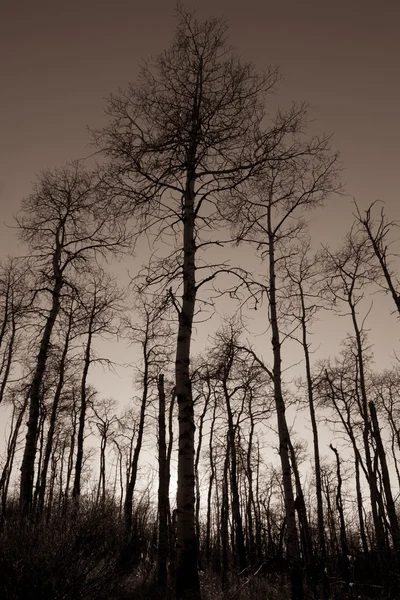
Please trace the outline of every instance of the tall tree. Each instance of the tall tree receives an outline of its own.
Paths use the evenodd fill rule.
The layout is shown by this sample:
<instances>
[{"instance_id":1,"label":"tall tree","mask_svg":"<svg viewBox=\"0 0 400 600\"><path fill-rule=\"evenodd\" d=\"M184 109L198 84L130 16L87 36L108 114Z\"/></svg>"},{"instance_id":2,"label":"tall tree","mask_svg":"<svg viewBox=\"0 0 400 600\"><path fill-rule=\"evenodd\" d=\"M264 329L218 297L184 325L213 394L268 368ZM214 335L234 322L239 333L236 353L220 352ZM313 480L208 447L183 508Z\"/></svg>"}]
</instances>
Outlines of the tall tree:
<instances>
[{"instance_id":1,"label":"tall tree","mask_svg":"<svg viewBox=\"0 0 400 600\"><path fill-rule=\"evenodd\" d=\"M40 485L38 491L38 498L37 505L39 512L43 512L45 498L46 484L48 469L53 448L53 440L55 432L60 403L65 384L66 374L68 364L67 359L68 353L70 349L71 338L73 337L73 328L75 307L73 298L68 308L64 341L58 363L55 369L58 373L58 380L55 389L49 417L49 424L44 455L43 463L40 476Z\"/></svg>"},{"instance_id":2,"label":"tall tree","mask_svg":"<svg viewBox=\"0 0 400 600\"><path fill-rule=\"evenodd\" d=\"M177 599L200 598L196 551L194 475L194 413L189 367L190 363L192 330L199 288L227 269L226 263L207 264L203 257L212 244L221 241L218 229L220 195L239 186L265 163L284 159L285 152L274 152L285 133L293 128L294 110L288 115L281 115L263 131L265 95L275 85L278 77L275 70L270 70L260 77L252 66L241 61L226 43L226 24L220 20L198 21L178 5L178 25L175 37L167 50L143 67L137 83L110 97L107 108L110 124L94 134L97 144L109 159L108 182L124 201L121 210L136 217L139 230L155 231L158 239L170 235L175 249L156 263L152 282L161 284L166 290L174 281L178 285L171 293L178 315L178 329L175 364L176 394L179 411L179 431L177 541ZM196 280L196 273L205 275L202 280Z\"/></svg>"},{"instance_id":3,"label":"tall tree","mask_svg":"<svg viewBox=\"0 0 400 600\"><path fill-rule=\"evenodd\" d=\"M318 536L319 551L315 557L315 562L323 581L323 593L325 598L329 598L329 587L325 569L326 553L324 518L321 473L319 434L316 415L314 393L314 384L311 360L312 353L310 340L311 334L310 328L320 308L329 308L323 293L324 280L322 272L323 266L320 252L313 255L311 251L311 240L306 238L303 243L298 245L297 249L283 258L284 271L292 284L289 295L288 318L293 320L294 325L298 324L300 328L293 333L294 339L300 343L304 352L305 387L311 424L313 439L315 483L317 506Z\"/></svg>"}]
</instances>

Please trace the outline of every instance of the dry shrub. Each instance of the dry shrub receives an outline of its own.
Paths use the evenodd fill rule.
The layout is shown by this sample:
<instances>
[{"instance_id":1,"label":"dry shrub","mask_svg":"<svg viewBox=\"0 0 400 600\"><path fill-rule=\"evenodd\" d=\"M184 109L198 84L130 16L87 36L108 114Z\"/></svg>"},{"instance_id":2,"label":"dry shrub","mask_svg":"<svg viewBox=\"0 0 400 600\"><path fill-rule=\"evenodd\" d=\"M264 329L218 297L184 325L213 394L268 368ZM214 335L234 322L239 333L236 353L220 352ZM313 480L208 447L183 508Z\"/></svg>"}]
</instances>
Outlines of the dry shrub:
<instances>
[{"instance_id":1,"label":"dry shrub","mask_svg":"<svg viewBox=\"0 0 400 600\"><path fill-rule=\"evenodd\" d=\"M3 523L0 533L0 597L10 600L31 600L35 598L43 600L109 600L117 594L122 579L117 567L122 536L121 526L116 516L117 512L111 504L96 507L82 502L78 509L63 512L54 512L49 519L31 520L22 519L17 511Z\"/></svg>"}]
</instances>

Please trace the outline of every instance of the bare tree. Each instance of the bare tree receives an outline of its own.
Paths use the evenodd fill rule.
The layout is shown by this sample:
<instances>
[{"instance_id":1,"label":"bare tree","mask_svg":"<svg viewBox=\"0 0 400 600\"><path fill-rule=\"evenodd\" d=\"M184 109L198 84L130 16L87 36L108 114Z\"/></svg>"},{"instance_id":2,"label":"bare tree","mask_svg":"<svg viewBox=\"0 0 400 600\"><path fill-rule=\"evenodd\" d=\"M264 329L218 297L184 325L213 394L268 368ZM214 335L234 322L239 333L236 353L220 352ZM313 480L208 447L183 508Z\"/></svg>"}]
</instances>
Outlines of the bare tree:
<instances>
[{"instance_id":1,"label":"bare tree","mask_svg":"<svg viewBox=\"0 0 400 600\"><path fill-rule=\"evenodd\" d=\"M178 315L179 324L176 351L176 391L179 410L179 422L177 576L177 598L199 597L194 509L194 419L189 367L192 330L199 288L227 269L227 263L216 263L211 267L201 258L214 242L223 243L218 231L220 195L239 186L265 163L284 160L288 149L275 151L287 132L292 131L297 118L297 109L281 115L266 129L262 129L265 95L276 84L278 77L274 69L261 76L257 75L252 66L239 60L226 43L226 25L220 20L200 22L178 6L178 27L174 40L167 50L142 68L138 83L110 97L107 108L111 124L94 134L97 144L109 159L108 181L112 190L116 190L125 202L121 209L136 216L139 230L154 231L157 239L167 236L176 242L172 254L157 261L152 281L168 289L172 282L178 282L178 289L171 293ZM196 281L196 270L204 278Z\"/></svg>"},{"instance_id":2,"label":"bare tree","mask_svg":"<svg viewBox=\"0 0 400 600\"><path fill-rule=\"evenodd\" d=\"M9 434L7 439L6 454L0 477L1 509L2 518L4 518L6 511L7 499L11 476L21 431L21 427L28 403L29 397L29 390L25 384L11 388L8 392L8 402L12 404L12 411Z\"/></svg>"},{"instance_id":3,"label":"bare tree","mask_svg":"<svg viewBox=\"0 0 400 600\"><path fill-rule=\"evenodd\" d=\"M255 557L255 547L253 518L255 514L254 505L253 471L254 437L258 423L265 422L271 413L271 383L269 377L249 352L241 346L240 341L243 325L236 319L229 319L212 339L212 344L204 359L209 380L205 392L208 396L209 385L215 398L212 421L212 437L219 439L219 453L214 451L215 440L209 448L211 473L208 497L208 508L211 500L211 485L218 479L218 461L222 468L222 492L221 511L219 517L223 531L222 540L223 583L226 583L226 570L232 556L240 572L244 571ZM208 511L207 519L206 546L210 552L210 536L211 518ZM231 521L230 540L229 545L229 525ZM246 449L246 437L250 441ZM217 411L218 406L218 424L216 424ZM219 461L215 459L220 455Z\"/></svg>"},{"instance_id":4,"label":"bare tree","mask_svg":"<svg viewBox=\"0 0 400 600\"><path fill-rule=\"evenodd\" d=\"M336 435L340 430L338 426L343 429L350 443L354 457L356 495L360 535L365 556L367 556L369 551L366 536L364 513L365 508L363 501L360 474L360 470L368 482L368 473L362 448L364 443L358 439L362 436L362 421L360 424L360 411L356 388L358 384L358 374L355 356L353 341L348 339L344 343L340 358L336 358L333 362L319 364L316 372L313 377L316 402L320 408L324 409L326 420ZM331 532L331 543L334 539Z\"/></svg>"},{"instance_id":5,"label":"bare tree","mask_svg":"<svg viewBox=\"0 0 400 600\"><path fill-rule=\"evenodd\" d=\"M20 497L21 508L26 512L31 510L35 457L40 405L40 396L50 345L53 328L60 311L63 288L70 280L72 274L83 267L94 257L112 251L120 251L127 240L124 228L117 223L114 215L110 213L110 204L102 200L96 177L84 171L80 162L75 162L62 169L46 172L39 177L32 194L22 201L22 210L17 217L17 225L20 239L27 244L32 262L40 273L42 281L42 289L50 295L48 312L43 330L31 387L28 428L21 470Z\"/></svg>"},{"instance_id":6,"label":"bare tree","mask_svg":"<svg viewBox=\"0 0 400 600\"><path fill-rule=\"evenodd\" d=\"M7 386L14 368L18 363L18 348L21 344L24 330L27 325L27 316L34 301L35 295L33 288L31 275L28 262L23 259L9 258L4 264L0 264L0 317L1 321L0 328L0 403L3 401Z\"/></svg>"},{"instance_id":7,"label":"bare tree","mask_svg":"<svg viewBox=\"0 0 400 600\"><path fill-rule=\"evenodd\" d=\"M368 259L368 248L365 240L353 227L345 239L343 246L335 253L325 249L326 255L326 273L328 278L327 283L331 293L340 306L345 306L349 311L354 333L351 349L355 352L355 368L356 374L354 391L363 423L362 432L368 483L370 490L371 503L378 548L381 556L385 545L382 523L378 513L378 505L382 500L378 490L376 472L374 468L370 442L371 430L368 408L367 377L366 371L368 359L367 337L365 329L365 321L370 311L361 319L359 315L360 306L365 294L365 285L374 279L376 272L376 267L370 265Z\"/></svg>"},{"instance_id":8,"label":"bare tree","mask_svg":"<svg viewBox=\"0 0 400 600\"><path fill-rule=\"evenodd\" d=\"M315 138L308 140L302 135L305 125L305 108L293 113L291 121L286 123L286 135L275 147L275 152L281 153L282 160L267 166L256 182L249 182L248 189L234 192L224 205L224 214L233 227L238 243L246 242L254 244L267 264L265 291L268 298L268 315L272 338L273 366L270 372L274 384L280 446L280 454L285 495L288 557L292 581L292 600L303 597L298 540L289 454L289 432L285 414L286 408L282 385L282 341L286 339L285 320L287 292L281 268L282 258L294 251L293 247L302 237L304 229L304 211L321 205L326 197L337 188L337 155L331 155L328 138Z\"/></svg>"},{"instance_id":9,"label":"bare tree","mask_svg":"<svg viewBox=\"0 0 400 600\"><path fill-rule=\"evenodd\" d=\"M398 518L396 512L392 491L388 466L387 464L386 455L381 435L378 418L374 402L370 400L369 407L372 424L372 434L375 440L377 449L377 453L381 465L382 479L385 494L387 511L390 524L393 544L399 560L400 542L400 532Z\"/></svg>"},{"instance_id":10,"label":"bare tree","mask_svg":"<svg viewBox=\"0 0 400 600\"><path fill-rule=\"evenodd\" d=\"M124 512L126 532L131 534L133 499L138 471L139 460L145 428L145 421L151 396L152 389L157 383L159 373L163 371L168 359L169 342L171 333L167 323L162 319L168 304L168 298L162 299L146 297L146 295L136 290L136 295L134 305L136 312L134 319L126 320L125 327L128 336L133 344L138 344L140 348L140 363L137 367L137 380L141 388L141 395L139 407L139 416L137 424L137 435L132 455L124 503Z\"/></svg>"},{"instance_id":11,"label":"bare tree","mask_svg":"<svg viewBox=\"0 0 400 600\"><path fill-rule=\"evenodd\" d=\"M91 421L96 427L100 436L100 463L99 476L96 495L96 505L100 502L104 503L106 498L106 456L107 446L112 440L115 432L115 428L118 418L115 411L117 404L116 400L112 398L107 398L96 401L96 399L89 404L94 416Z\"/></svg>"},{"instance_id":12,"label":"bare tree","mask_svg":"<svg viewBox=\"0 0 400 600\"><path fill-rule=\"evenodd\" d=\"M325 569L326 554L325 533L322 490L319 435L316 414L314 396L314 384L311 360L312 353L310 340L311 326L319 310L323 308L328 308L329 304L323 292L324 282L322 257L320 251L313 255L311 251L311 240L306 238L297 246L296 250L283 257L283 270L291 284L288 290L287 318L293 322L294 328L293 338L301 344L304 354L305 384L301 383L300 387L305 387L312 429L313 439L317 509L319 551L315 556L315 562L323 582L323 593L325 598L329 598L329 585ZM299 330L295 327L299 324Z\"/></svg>"},{"instance_id":13,"label":"bare tree","mask_svg":"<svg viewBox=\"0 0 400 600\"><path fill-rule=\"evenodd\" d=\"M398 454L400 450L400 429L399 425L400 409L400 380L398 370L395 368L386 370L381 373L373 373L370 383L371 388L371 395L378 410L386 425L385 429L389 428L391 436L391 451L398 482L400 486L400 471Z\"/></svg>"},{"instance_id":14,"label":"bare tree","mask_svg":"<svg viewBox=\"0 0 400 600\"><path fill-rule=\"evenodd\" d=\"M83 354L83 365L80 388L80 399L79 422L76 440L76 456L74 482L72 494L74 499L78 499L81 493L81 478L82 472L84 439L88 401L88 377L90 366L96 362L104 363L109 367L111 363L108 359L97 357L93 346L96 337L105 337L117 334L118 330L117 318L123 310L121 303L122 292L117 286L114 279L101 269L97 269L91 273L87 274L85 284L81 286L81 292L77 287L79 303L81 310L81 320L82 334L85 339Z\"/></svg>"},{"instance_id":15,"label":"bare tree","mask_svg":"<svg viewBox=\"0 0 400 600\"><path fill-rule=\"evenodd\" d=\"M238 479L237 436L238 424L243 408L243 402L240 402L239 409L235 412L233 404L236 395L241 392L243 401L243 383L240 378L236 379L234 371L236 356L238 351L236 345L238 332L228 328L228 330L220 333L219 338L219 343L220 356L216 355L214 361L217 371L215 375L221 386L221 395L226 409L227 431L226 466L230 473L231 508L234 527L234 536L236 549L239 561L239 568L241 572L248 567L245 545L242 516L241 512Z\"/></svg>"},{"instance_id":16,"label":"bare tree","mask_svg":"<svg viewBox=\"0 0 400 600\"><path fill-rule=\"evenodd\" d=\"M58 364L55 370L58 371L58 380L55 389L49 419L49 425L43 463L40 476L40 484L38 492L38 496L37 505L39 512L43 512L45 498L46 484L48 469L53 448L53 440L56 427L57 419L59 415L59 407L64 387L68 365L67 357L70 350L70 346L73 335L73 327L76 308L74 300L72 299L67 313L65 337Z\"/></svg>"}]
</instances>

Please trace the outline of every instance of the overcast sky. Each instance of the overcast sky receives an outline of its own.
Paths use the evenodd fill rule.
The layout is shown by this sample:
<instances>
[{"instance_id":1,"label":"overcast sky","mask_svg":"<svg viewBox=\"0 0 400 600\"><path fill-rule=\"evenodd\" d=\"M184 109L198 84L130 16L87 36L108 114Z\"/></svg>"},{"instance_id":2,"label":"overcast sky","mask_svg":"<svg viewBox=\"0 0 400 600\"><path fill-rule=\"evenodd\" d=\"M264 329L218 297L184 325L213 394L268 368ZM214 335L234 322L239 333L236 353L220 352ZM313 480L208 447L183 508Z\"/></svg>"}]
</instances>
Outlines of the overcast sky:
<instances>
[{"instance_id":1,"label":"overcast sky","mask_svg":"<svg viewBox=\"0 0 400 600\"><path fill-rule=\"evenodd\" d=\"M333 146L341 152L347 197L333 197L327 207L312 217L313 238L334 244L339 241L350 222L352 195L363 206L378 198L384 200L390 217L399 218L399 196L398 192L400 123L400 3L394 0L378 2L369 0L274 0L203 0L183 3L186 8L196 7L199 17L224 16L230 25L230 40L246 60L251 60L260 68L277 64L284 77L277 98L285 106L292 100L306 100L311 104L312 132L333 133ZM21 198L29 193L35 173L47 168L61 165L67 160L87 156L92 152L86 127L99 127L104 121L104 97L135 79L140 60L164 50L173 35L175 25L174 2L167 0L72 0L68 2L9 0L2 4L0 27L0 255L15 252L14 233L3 225L4 220L10 225ZM381 363L398 341L396 318L390 315L391 304L379 298L381 313L375 309L370 323ZM327 318L318 330L323 352L338 343L343 332Z\"/></svg>"}]
</instances>

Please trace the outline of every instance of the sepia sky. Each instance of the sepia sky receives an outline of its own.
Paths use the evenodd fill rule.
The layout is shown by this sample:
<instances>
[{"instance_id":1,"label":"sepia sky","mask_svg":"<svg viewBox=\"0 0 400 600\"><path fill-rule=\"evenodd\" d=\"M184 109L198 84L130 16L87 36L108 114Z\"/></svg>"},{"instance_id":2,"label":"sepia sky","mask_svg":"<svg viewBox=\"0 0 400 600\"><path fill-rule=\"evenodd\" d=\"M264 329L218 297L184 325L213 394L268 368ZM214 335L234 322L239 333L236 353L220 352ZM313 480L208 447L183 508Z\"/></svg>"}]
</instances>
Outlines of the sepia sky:
<instances>
[{"instance_id":1,"label":"sepia sky","mask_svg":"<svg viewBox=\"0 0 400 600\"><path fill-rule=\"evenodd\" d=\"M400 3L394 0L339 0L332 2L325 0L204 0L197 2L182 2L186 8L196 7L199 18L223 15L230 25L230 40L245 60L251 60L260 68L277 64L284 77L276 98L283 107L293 100L310 102L311 132L333 133L333 146L341 152L347 197L333 197L327 207L312 216L312 233L315 239L334 245L340 240L351 220L351 199L354 195L362 207L379 198L385 201L387 213L394 219L400 216L398 187L400 150ZM135 79L139 60L164 50L173 35L175 24L173 10L175 3L168 0L72 0L65 2L45 0L8 0L2 4L0 27L0 255L16 252L13 231L3 224L9 225L22 197L29 193L35 172L63 164L66 160L88 156L92 152L86 127L99 127L103 122L104 96ZM385 364L399 338L390 300L378 297L370 319L371 335L378 350L377 365ZM336 349L344 330L330 316L321 323L316 341L325 356Z\"/></svg>"}]
</instances>

